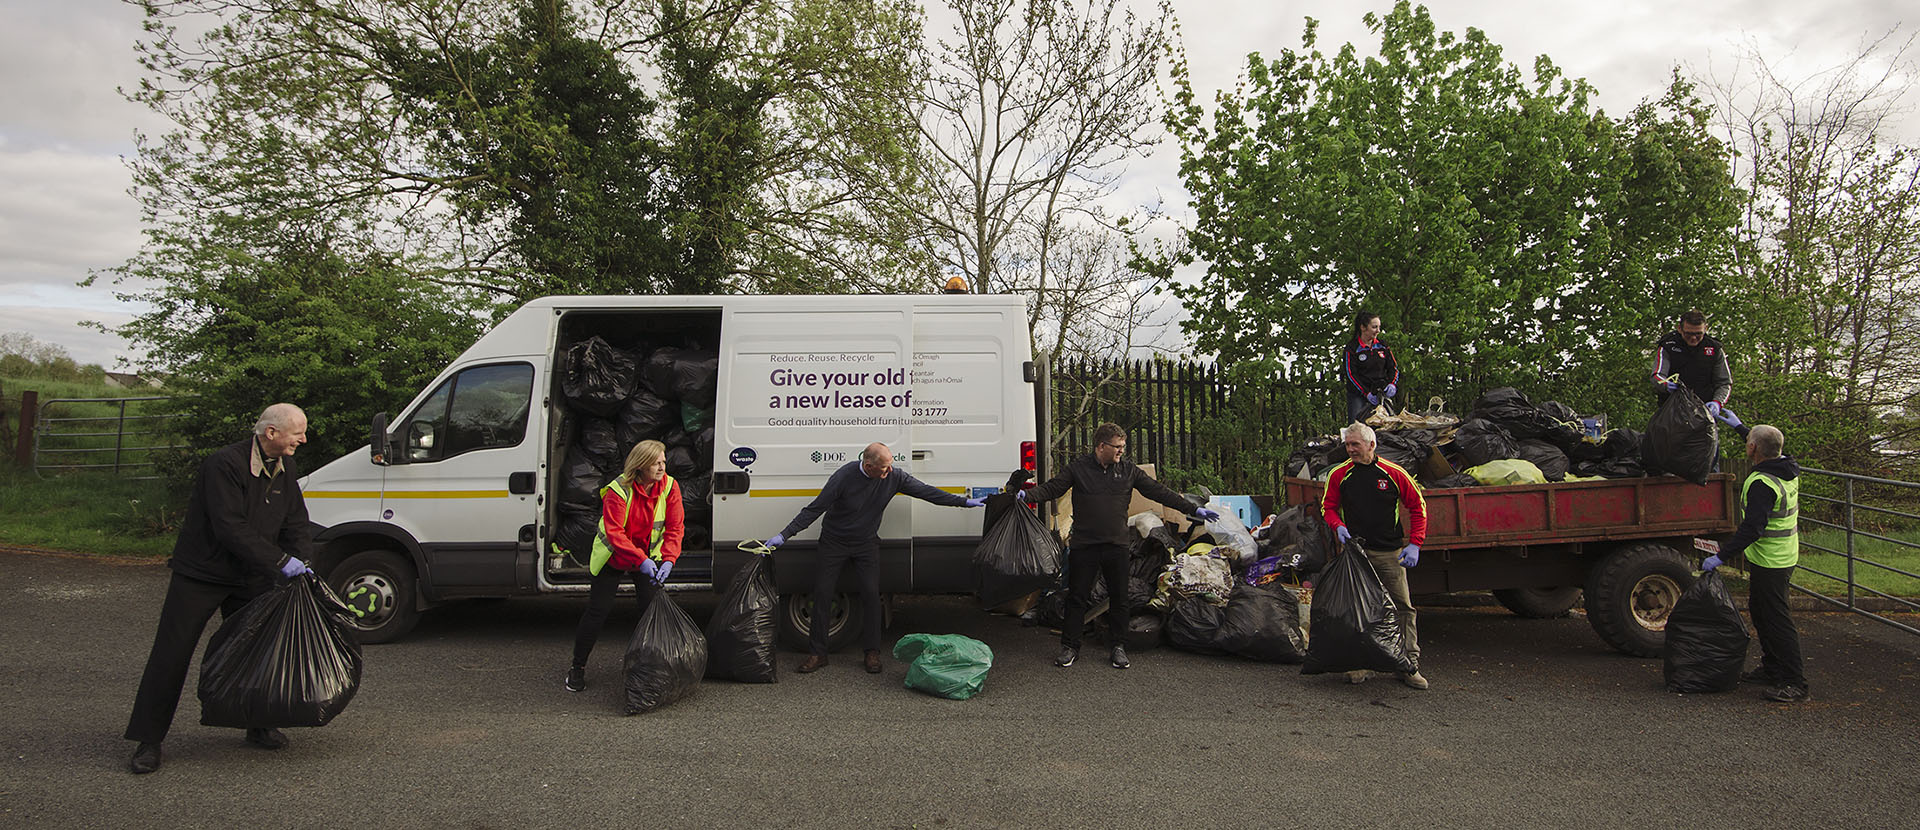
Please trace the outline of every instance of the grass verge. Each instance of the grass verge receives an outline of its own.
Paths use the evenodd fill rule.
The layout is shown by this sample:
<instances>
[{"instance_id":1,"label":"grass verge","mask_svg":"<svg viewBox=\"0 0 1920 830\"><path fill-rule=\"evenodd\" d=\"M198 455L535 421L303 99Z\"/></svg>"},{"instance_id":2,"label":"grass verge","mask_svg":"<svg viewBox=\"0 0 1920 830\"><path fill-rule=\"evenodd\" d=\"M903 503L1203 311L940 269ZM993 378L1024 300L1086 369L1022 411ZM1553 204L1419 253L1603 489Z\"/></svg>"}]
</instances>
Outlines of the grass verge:
<instances>
[{"instance_id":1,"label":"grass verge","mask_svg":"<svg viewBox=\"0 0 1920 830\"><path fill-rule=\"evenodd\" d=\"M133 481L96 473L43 477L0 462L0 543L74 552L137 558L163 558L171 552L184 506L184 495L174 495L163 481Z\"/></svg>"}]
</instances>

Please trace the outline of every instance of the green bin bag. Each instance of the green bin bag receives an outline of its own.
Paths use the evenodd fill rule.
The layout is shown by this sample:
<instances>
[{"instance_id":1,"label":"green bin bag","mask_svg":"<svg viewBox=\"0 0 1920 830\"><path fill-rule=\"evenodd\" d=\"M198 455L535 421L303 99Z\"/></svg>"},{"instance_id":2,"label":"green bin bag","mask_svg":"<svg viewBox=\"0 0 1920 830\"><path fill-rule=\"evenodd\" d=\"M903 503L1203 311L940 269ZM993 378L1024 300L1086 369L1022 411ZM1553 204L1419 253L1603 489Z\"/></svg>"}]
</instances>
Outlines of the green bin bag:
<instances>
[{"instance_id":1,"label":"green bin bag","mask_svg":"<svg viewBox=\"0 0 1920 830\"><path fill-rule=\"evenodd\" d=\"M983 642L960 635L911 634L901 638L892 650L896 659L910 662L904 684L908 688L951 699L962 700L970 698L981 691L993 658L992 650Z\"/></svg>"}]
</instances>

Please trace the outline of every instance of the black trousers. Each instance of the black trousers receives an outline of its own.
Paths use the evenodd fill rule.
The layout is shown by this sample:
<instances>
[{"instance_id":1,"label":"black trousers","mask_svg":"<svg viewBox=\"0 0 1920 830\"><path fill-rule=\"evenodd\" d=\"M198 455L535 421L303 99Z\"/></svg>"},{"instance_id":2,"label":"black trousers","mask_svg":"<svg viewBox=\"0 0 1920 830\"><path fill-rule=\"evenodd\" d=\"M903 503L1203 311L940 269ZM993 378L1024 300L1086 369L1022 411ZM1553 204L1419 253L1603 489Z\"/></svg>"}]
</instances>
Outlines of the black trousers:
<instances>
[{"instance_id":1,"label":"black trousers","mask_svg":"<svg viewBox=\"0 0 1920 830\"><path fill-rule=\"evenodd\" d=\"M1091 594L1095 579L1103 578L1108 591L1109 606L1106 617L1111 645L1124 645L1129 622L1128 601L1129 547L1117 544L1084 544L1071 547L1068 554L1068 592L1061 641L1064 647L1076 649L1080 648L1086 612L1092 605Z\"/></svg>"},{"instance_id":2,"label":"black trousers","mask_svg":"<svg viewBox=\"0 0 1920 830\"><path fill-rule=\"evenodd\" d=\"M864 650L880 651L883 635L883 615L879 595L878 540L849 543L822 537L818 550L818 561L812 597L813 607L809 635L810 654L821 656L828 655L828 640L832 604L836 596L841 568L850 563L853 567L860 599L858 612L862 615L862 644Z\"/></svg>"},{"instance_id":3,"label":"black trousers","mask_svg":"<svg viewBox=\"0 0 1920 830\"><path fill-rule=\"evenodd\" d=\"M636 589L636 598L640 612L644 614L659 589L639 571L622 571L608 564L592 577L588 607L577 626L572 665L578 667L585 666L616 597L619 583L623 577L630 578Z\"/></svg>"},{"instance_id":4,"label":"black trousers","mask_svg":"<svg viewBox=\"0 0 1920 830\"><path fill-rule=\"evenodd\" d=\"M1349 387L1346 391L1346 396L1348 411L1348 423L1363 422L1367 415L1373 411L1377 405L1368 403L1365 396Z\"/></svg>"},{"instance_id":5,"label":"black trousers","mask_svg":"<svg viewBox=\"0 0 1920 830\"><path fill-rule=\"evenodd\" d=\"M1788 603L1788 584L1795 567L1779 568L1762 567L1749 561L1747 565L1750 582L1749 609L1762 652L1762 669L1776 681L1784 685L1806 686L1802 656L1796 627L1791 618Z\"/></svg>"},{"instance_id":6,"label":"black trousers","mask_svg":"<svg viewBox=\"0 0 1920 830\"><path fill-rule=\"evenodd\" d=\"M208 583L172 573L151 649L124 736L128 740L157 743L165 739L176 711L191 662L207 623L217 609L224 620L268 588L264 583L243 587Z\"/></svg>"}]
</instances>

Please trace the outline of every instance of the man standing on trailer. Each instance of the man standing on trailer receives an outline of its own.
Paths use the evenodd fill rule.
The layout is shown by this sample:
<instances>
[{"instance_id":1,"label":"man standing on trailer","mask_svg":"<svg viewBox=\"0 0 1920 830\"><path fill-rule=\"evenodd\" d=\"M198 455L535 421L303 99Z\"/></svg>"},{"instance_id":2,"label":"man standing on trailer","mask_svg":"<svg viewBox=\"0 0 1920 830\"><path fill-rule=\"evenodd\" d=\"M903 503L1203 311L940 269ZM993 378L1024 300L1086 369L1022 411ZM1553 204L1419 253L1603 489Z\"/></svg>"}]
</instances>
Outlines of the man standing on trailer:
<instances>
[{"instance_id":1,"label":"man standing on trailer","mask_svg":"<svg viewBox=\"0 0 1920 830\"><path fill-rule=\"evenodd\" d=\"M831 607L842 566L851 562L860 590L865 668L870 674L882 671L880 652L882 637L882 610L879 597L878 528L891 497L900 492L935 504L958 507L982 507L985 499L971 499L934 488L893 467L893 453L884 443L869 443L858 461L849 462L835 471L821 491L781 532L768 539L768 548L779 548L792 536L805 530L824 513L819 545L809 642L810 656L796 669L800 673L812 673L828 664L828 634Z\"/></svg>"},{"instance_id":2,"label":"man standing on trailer","mask_svg":"<svg viewBox=\"0 0 1920 830\"><path fill-rule=\"evenodd\" d=\"M1356 421L1341 432L1349 460L1334 468L1324 489L1323 514L1342 546L1355 537L1360 538L1369 562L1391 596L1407 655L1415 669L1400 676L1404 684L1423 691L1431 685L1419 670L1416 612L1411 599L1406 569L1417 565L1426 533L1425 501L1412 476L1403 468L1377 455L1377 436L1372 428ZM1367 669L1348 672L1349 683L1362 683L1372 674Z\"/></svg>"}]
</instances>

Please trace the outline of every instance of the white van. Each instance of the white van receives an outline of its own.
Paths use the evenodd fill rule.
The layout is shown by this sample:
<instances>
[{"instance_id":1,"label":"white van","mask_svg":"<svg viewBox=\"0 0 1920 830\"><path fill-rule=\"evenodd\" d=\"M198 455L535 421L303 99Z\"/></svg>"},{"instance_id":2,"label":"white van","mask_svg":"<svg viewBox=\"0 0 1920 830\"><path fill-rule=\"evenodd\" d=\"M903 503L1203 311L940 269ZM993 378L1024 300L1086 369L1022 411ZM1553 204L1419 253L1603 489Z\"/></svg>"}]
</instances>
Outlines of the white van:
<instances>
[{"instance_id":1,"label":"white van","mask_svg":"<svg viewBox=\"0 0 1920 830\"><path fill-rule=\"evenodd\" d=\"M301 480L315 530L315 565L356 611L365 642L386 642L406 634L426 607L453 599L587 591L587 575L577 558L556 552L564 462L579 430L562 390L569 350L595 336L623 350L664 342L685 343L717 354L710 457L697 460L713 473L688 490L711 486L709 526L692 528L671 582L722 590L745 559L736 544L773 535L816 495L830 474L876 440L894 450L895 464L931 486L972 497L999 491L1018 468L1038 473L1037 395L1024 302L1012 295L798 296L563 296L538 299L514 311L451 364L394 418L376 416L369 447L333 461ZM982 531L983 513L898 497L881 524L881 589L888 594L970 591L970 554ZM789 644L805 641L817 523L775 556L775 579L783 596L782 629ZM859 635L848 570L829 641L836 647Z\"/></svg>"}]
</instances>

